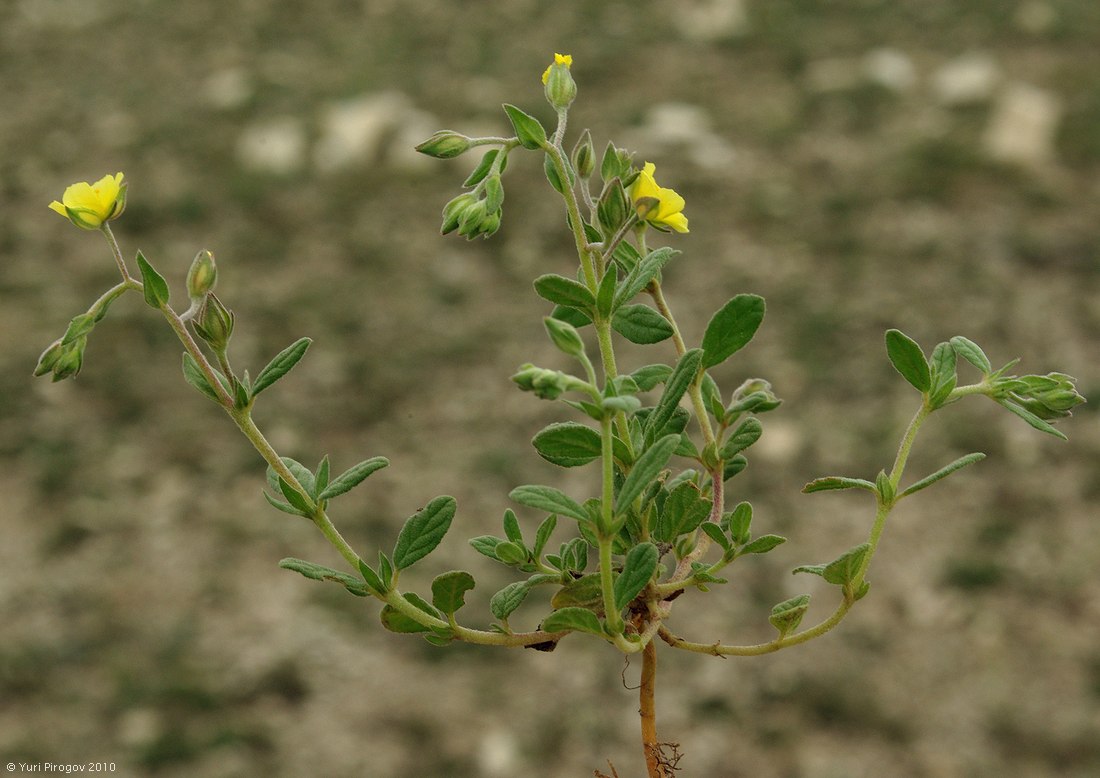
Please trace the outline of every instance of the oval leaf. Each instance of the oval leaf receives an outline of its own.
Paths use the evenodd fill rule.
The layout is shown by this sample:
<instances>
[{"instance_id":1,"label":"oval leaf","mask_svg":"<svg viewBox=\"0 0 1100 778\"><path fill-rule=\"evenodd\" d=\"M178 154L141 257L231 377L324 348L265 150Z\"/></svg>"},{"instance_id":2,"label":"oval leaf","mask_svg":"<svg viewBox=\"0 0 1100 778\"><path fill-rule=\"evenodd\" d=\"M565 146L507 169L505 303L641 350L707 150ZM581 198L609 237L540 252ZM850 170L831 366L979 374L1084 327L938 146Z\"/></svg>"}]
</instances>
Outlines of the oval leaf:
<instances>
[{"instance_id":1,"label":"oval leaf","mask_svg":"<svg viewBox=\"0 0 1100 778\"><path fill-rule=\"evenodd\" d=\"M551 632L579 631L602 636L604 632L599 619L592 611L577 607L567 607L556 611L543 620L541 627L542 631Z\"/></svg>"},{"instance_id":2,"label":"oval leaf","mask_svg":"<svg viewBox=\"0 0 1100 778\"><path fill-rule=\"evenodd\" d=\"M472 576L466 571L449 571L438 576L434 579L431 585L433 605L445 615L451 616L465 604L464 597L466 592L475 588L475 582Z\"/></svg>"},{"instance_id":3,"label":"oval leaf","mask_svg":"<svg viewBox=\"0 0 1100 778\"><path fill-rule=\"evenodd\" d=\"M624 482L615 501L615 512L620 515L627 510L632 502L641 494L665 466L680 442L680 434L669 434L657 441L635 462Z\"/></svg>"},{"instance_id":4,"label":"oval leaf","mask_svg":"<svg viewBox=\"0 0 1100 778\"><path fill-rule=\"evenodd\" d=\"M931 376L928 363L919 345L913 340L898 330L891 329L886 332L885 339L888 356L895 369L912 385L921 392L927 392L931 386Z\"/></svg>"},{"instance_id":5,"label":"oval leaf","mask_svg":"<svg viewBox=\"0 0 1100 778\"><path fill-rule=\"evenodd\" d=\"M169 289L166 281L148 262L141 251L137 251L136 258L142 279L144 300L152 307L159 309L168 303L169 297Z\"/></svg>"},{"instance_id":6,"label":"oval leaf","mask_svg":"<svg viewBox=\"0 0 1100 778\"><path fill-rule=\"evenodd\" d=\"M440 496L432 500L426 507L409 518L400 532L393 551L393 563L398 570L405 569L426 556L437 547L448 530L456 511L456 501L451 496Z\"/></svg>"},{"instance_id":7,"label":"oval leaf","mask_svg":"<svg viewBox=\"0 0 1100 778\"><path fill-rule=\"evenodd\" d=\"M703 362L704 369L721 363L746 345L752 338L759 327L765 314L765 300L760 296L748 294L741 294L735 296L712 317L706 329L702 342L702 346L705 356Z\"/></svg>"},{"instance_id":8,"label":"oval leaf","mask_svg":"<svg viewBox=\"0 0 1100 778\"><path fill-rule=\"evenodd\" d=\"M660 342L672 336L673 328L666 318L657 311L650 307L642 304L635 304L622 306L614 315L612 319L612 327L620 334L632 343L644 345Z\"/></svg>"},{"instance_id":9,"label":"oval leaf","mask_svg":"<svg viewBox=\"0 0 1100 778\"><path fill-rule=\"evenodd\" d=\"M599 433L587 426L575 422L553 423L536 434L532 441L540 456L554 464L564 467L582 466L599 458L601 454L601 442Z\"/></svg>"},{"instance_id":10,"label":"oval leaf","mask_svg":"<svg viewBox=\"0 0 1100 778\"><path fill-rule=\"evenodd\" d=\"M379 456L361 462L343 473L325 487L317 497L326 500L346 493L358 485L374 472L387 466L390 462L387 458Z\"/></svg>"},{"instance_id":11,"label":"oval leaf","mask_svg":"<svg viewBox=\"0 0 1100 778\"><path fill-rule=\"evenodd\" d=\"M252 387L252 396L257 395L266 388L277 381L293 368L302 358L312 342L310 338L303 337L276 355L261 371L257 376Z\"/></svg>"},{"instance_id":12,"label":"oval leaf","mask_svg":"<svg viewBox=\"0 0 1100 778\"><path fill-rule=\"evenodd\" d=\"M590 518L582 506L559 490L547 486L537 485L525 485L514 488L509 496L513 501L527 506L570 517L582 521L586 521Z\"/></svg>"},{"instance_id":13,"label":"oval leaf","mask_svg":"<svg viewBox=\"0 0 1100 778\"><path fill-rule=\"evenodd\" d=\"M490 600L490 609L494 616L504 622L525 600L532 586L526 581L517 581L509 584L494 594Z\"/></svg>"},{"instance_id":14,"label":"oval leaf","mask_svg":"<svg viewBox=\"0 0 1100 778\"><path fill-rule=\"evenodd\" d=\"M655 544L644 542L632 548L627 554L622 572L614 582L613 590L616 609L621 611L643 590L652 577L656 570L659 558L659 552Z\"/></svg>"},{"instance_id":15,"label":"oval leaf","mask_svg":"<svg viewBox=\"0 0 1100 778\"><path fill-rule=\"evenodd\" d=\"M591 312L595 306L595 297L587 287L575 280L556 274L546 274L535 279L533 283L536 293L544 299L556 304Z\"/></svg>"}]
</instances>

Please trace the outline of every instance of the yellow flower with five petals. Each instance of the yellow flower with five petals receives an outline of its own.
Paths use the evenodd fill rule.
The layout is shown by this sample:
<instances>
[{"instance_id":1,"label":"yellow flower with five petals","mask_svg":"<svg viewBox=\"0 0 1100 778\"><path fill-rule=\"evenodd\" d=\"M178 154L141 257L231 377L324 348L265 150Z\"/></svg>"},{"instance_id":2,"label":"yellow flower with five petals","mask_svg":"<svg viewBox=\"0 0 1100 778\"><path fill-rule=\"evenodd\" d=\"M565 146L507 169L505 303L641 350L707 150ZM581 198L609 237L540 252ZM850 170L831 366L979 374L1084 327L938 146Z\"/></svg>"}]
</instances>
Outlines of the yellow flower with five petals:
<instances>
[{"instance_id":1,"label":"yellow flower with five petals","mask_svg":"<svg viewBox=\"0 0 1100 778\"><path fill-rule=\"evenodd\" d=\"M54 201L48 206L54 211L67 218L78 227L91 230L98 229L107 221L119 217L125 208L127 185L122 183L123 173L108 175L93 184L82 182L73 184L65 189L61 202Z\"/></svg>"},{"instance_id":2,"label":"yellow flower with five petals","mask_svg":"<svg viewBox=\"0 0 1100 778\"><path fill-rule=\"evenodd\" d=\"M631 187L631 199L634 204L640 218L652 226L663 231L674 230L681 233L689 232L687 219L682 212L685 206L685 199L672 189L659 187L654 178L655 164L647 162Z\"/></svg>"}]
</instances>

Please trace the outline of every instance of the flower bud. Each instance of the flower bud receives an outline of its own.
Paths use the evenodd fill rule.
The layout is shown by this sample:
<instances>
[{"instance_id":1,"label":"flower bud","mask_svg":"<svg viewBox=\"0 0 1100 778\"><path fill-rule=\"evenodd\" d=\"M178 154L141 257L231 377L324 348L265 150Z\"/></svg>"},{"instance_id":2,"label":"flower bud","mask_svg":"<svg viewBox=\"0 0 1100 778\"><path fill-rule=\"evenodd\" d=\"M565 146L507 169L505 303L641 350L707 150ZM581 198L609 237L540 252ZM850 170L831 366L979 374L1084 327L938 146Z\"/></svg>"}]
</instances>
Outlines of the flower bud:
<instances>
[{"instance_id":1,"label":"flower bud","mask_svg":"<svg viewBox=\"0 0 1100 778\"><path fill-rule=\"evenodd\" d=\"M63 343L52 365L53 381L59 381L63 379L76 376L80 371L87 342L86 337L80 337L68 343Z\"/></svg>"},{"instance_id":2,"label":"flower bud","mask_svg":"<svg viewBox=\"0 0 1100 778\"><path fill-rule=\"evenodd\" d=\"M555 54L554 62L547 68L542 77L545 95L550 104L559 110L566 110L575 99L577 92L577 86L570 72L572 61L571 55Z\"/></svg>"},{"instance_id":3,"label":"flower bud","mask_svg":"<svg viewBox=\"0 0 1100 778\"><path fill-rule=\"evenodd\" d=\"M186 286L190 300L199 300L214 289L217 278L217 270L213 254L207 250L201 250L195 257L186 277Z\"/></svg>"},{"instance_id":4,"label":"flower bud","mask_svg":"<svg viewBox=\"0 0 1100 778\"><path fill-rule=\"evenodd\" d=\"M524 391L532 391L541 399L555 400L566 391L573 389L583 389L588 385L579 379L561 372L538 367L530 363L525 363L521 367L519 372L512 376L512 380Z\"/></svg>"},{"instance_id":5,"label":"flower bud","mask_svg":"<svg viewBox=\"0 0 1100 778\"><path fill-rule=\"evenodd\" d=\"M225 351L233 331L235 316L220 301L213 292L207 294L193 322L196 333L217 353L221 354Z\"/></svg>"},{"instance_id":6,"label":"flower bud","mask_svg":"<svg viewBox=\"0 0 1100 778\"><path fill-rule=\"evenodd\" d=\"M443 210L443 223L441 227L441 234L445 235L455 230L459 226L467 208L475 204L478 200L472 195L467 193L457 196L446 204Z\"/></svg>"},{"instance_id":7,"label":"flower bud","mask_svg":"<svg viewBox=\"0 0 1100 778\"><path fill-rule=\"evenodd\" d=\"M594 148L590 131L585 129L575 145L571 154L571 158L574 170L581 179L586 180L590 177L594 169L595 162L594 155Z\"/></svg>"},{"instance_id":8,"label":"flower bud","mask_svg":"<svg viewBox=\"0 0 1100 778\"><path fill-rule=\"evenodd\" d=\"M414 148L416 151L440 159L447 159L459 156L471 148L471 138L450 130L440 130Z\"/></svg>"},{"instance_id":9,"label":"flower bud","mask_svg":"<svg viewBox=\"0 0 1100 778\"><path fill-rule=\"evenodd\" d=\"M745 381L733 392L731 405L726 409L727 416L742 412L761 413L772 410L779 406L782 402L775 394L770 383L765 379L753 378Z\"/></svg>"},{"instance_id":10,"label":"flower bud","mask_svg":"<svg viewBox=\"0 0 1100 778\"><path fill-rule=\"evenodd\" d=\"M64 350L62 340L58 339L48 346L40 356L33 375L39 377L52 371Z\"/></svg>"},{"instance_id":11,"label":"flower bud","mask_svg":"<svg viewBox=\"0 0 1100 778\"><path fill-rule=\"evenodd\" d=\"M551 340L558 349L571 356L579 357L585 353L584 343L576 329L571 324L552 317L545 317L543 321Z\"/></svg>"},{"instance_id":12,"label":"flower bud","mask_svg":"<svg viewBox=\"0 0 1100 778\"><path fill-rule=\"evenodd\" d=\"M479 234L481 226L487 215L486 205L484 200L476 200L464 210L459 222L458 234L470 240Z\"/></svg>"}]
</instances>

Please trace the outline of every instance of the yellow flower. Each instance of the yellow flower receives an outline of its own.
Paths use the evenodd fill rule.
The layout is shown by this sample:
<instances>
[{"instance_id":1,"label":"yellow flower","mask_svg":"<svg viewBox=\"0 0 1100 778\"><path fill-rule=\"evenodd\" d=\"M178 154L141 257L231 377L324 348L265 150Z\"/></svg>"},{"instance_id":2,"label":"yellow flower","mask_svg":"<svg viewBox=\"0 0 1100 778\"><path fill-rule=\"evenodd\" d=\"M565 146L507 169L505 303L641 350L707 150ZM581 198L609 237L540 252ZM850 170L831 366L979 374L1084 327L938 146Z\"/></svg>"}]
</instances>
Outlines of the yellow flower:
<instances>
[{"instance_id":1,"label":"yellow flower","mask_svg":"<svg viewBox=\"0 0 1100 778\"><path fill-rule=\"evenodd\" d=\"M93 184L82 182L76 183L66 188L61 201L52 201L49 206L54 211L67 218L75 225L90 230L99 229L104 222L119 217L125 206L127 185L122 184L123 173L119 172L113 176L109 174Z\"/></svg>"},{"instance_id":2,"label":"yellow flower","mask_svg":"<svg viewBox=\"0 0 1100 778\"><path fill-rule=\"evenodd\" d=\"M631 190L631 198L640 217L656 228L667 232L669 228L681 233L688 233L688 221L682 212L685 206L685 199L672 189L659 187L654 178L655 164L647 162L633 184Z\"/></svg>"},{"instance_id":3,"label":"yellow flower","mask_svg":"<svg viewBox=\"0 0 1100 778\"><path fill-rule=\"evenodd\" d=\"M572 63L572 56L567 54L565 55L555 53L555 57L554 61L544 72L542 76L542 82L545 86L548 81L553 65L563 65L568 69Z\"/></svg>"}]
</instances>

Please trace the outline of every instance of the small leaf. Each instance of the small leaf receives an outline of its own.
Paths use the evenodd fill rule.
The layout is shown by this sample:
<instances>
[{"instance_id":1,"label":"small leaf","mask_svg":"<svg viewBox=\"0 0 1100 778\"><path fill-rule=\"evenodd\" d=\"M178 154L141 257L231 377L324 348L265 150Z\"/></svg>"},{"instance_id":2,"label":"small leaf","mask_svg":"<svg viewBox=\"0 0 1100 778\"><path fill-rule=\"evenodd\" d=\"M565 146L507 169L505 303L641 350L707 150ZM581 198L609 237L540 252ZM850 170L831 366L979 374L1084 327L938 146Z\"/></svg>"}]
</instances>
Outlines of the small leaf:
<instances>
[{"instance_id":1,"label":"small leaf","mask_svg":"<svg viewBox=\"0 0 1100 778\"><path fill-rule=\"evenodd\" d=\"M523 545L514 541L503 541L496 545L494 552L497 559L504 564L509 566L518 565L526 562L528 557L525 549Z\"/></svg>"},{"instance_id":2,"label":"small leaf","mask_svg":"<svg viewBox=\"0 0 1100 778\"><path fill-rule=\"evenodd\" d=\"M500 561L495 549L502 543L507 542L503 539L495 536L487 535L471 538L468 542L478 552L494 560Z\"/></svg>"},{"instance_id":3,"label":"small leaf","mask_svg":"<svg viewBox=\"0 0 1100 778\"><path fill-rule=\"evenodd\" d=\"M740 554L763 554L786 542L786 538L772 534L765 534L753 540L742 548Z\"/></svg>"},{"instance_id":4,"label":"small leaf","mask_svg":"<svg viewBox=\"0 0 1100 778\"><path fill-rule=\"evenodd\" d=\"M897 329L891 329L886 332L885 338L887 352L891 362L897 371L912 385L920 392L927 392L931 386L931 377L928 363L919 345L913 340Z\"/></svg>"},{"instance_id":5,"label":"small leaf","mask_svg":"<svg viewBox=\"0 0 1100 778\"><path fill-rule=\"evenodd\" d=\"M652 440L662 430L678 408L680 400L697 377L703 358L703 350L693 349L684 353L665 383L665 389L657 405L646 421L646 437Z\"/></svg>"},{"instance_id":6,"label":"small leaf","mask_svg":"<svg viewBox=\"0 0 1100 778\"><path fill-rule=\"evenodd\" d=\"M398 633L412 633L431 632L432 628L417 621L409 616L387 604L381 611L380 616L383 626L388 630ZM420 610L442 621L443 615L432 606L417 595L410 592L403 595L404 599Z\"/></svg>"},{"instance_id":7,"label":"small leaf","mask_svg":"<svg viewBox=\"0 0 1100 778\"><path fill-rule=\"evenodd\" d=\"M802 594L784 601L774 606L769 617L769 621L779 631L781 639L797 629L809 607L810 595Z\"/></svg>"},{"instance_id":8,"label":"small leaf","mask_svg":"<svg viewBox=\"0 0 1100 778\"><path fill-rule=\"evenodd\" d=\"M740 502L733 511L723 516L722 522L728 530L733 541L740 546L747 543L750 537L750 533L753 510L751 504L747 502Z\"/></svg>"},{"instance_id":9,"label":"small leaf","mask_svg":"<svg viewBox=\"0 0 1100 778\"><path fill-rule=\"evenodd\" d=\"M318 499L327 500L345 493L351 490L373 473L387 466L390 462L387 458L379 456L361 462L347 470L326 486L318 495Z\"/></svg>"},{"instance_id":10,"label":"small leaf","mask_svg":"<svg viewBox=\"0 0 1100 778\"><path fill-rule=\"evenodd\" d=\"M1011 412L1018 416L1034 428L1040 431L1050 434L1063 440L1068 440L1067 436L1039 417L1016 403L1006 400L995 400L1001 405Z\"/></svg>"},{"instance_id":11,"label":"small leaf","mask_svg":"<svg viewBox=\"0 0 1100 778\"><path fill-rule=\"evenodd\" d=\"M957 356L955 351L949 343L944 342L937 345L933 351L930 361L931 385L929 392L929 398L932 408L941 408L948 396L957 384Z\"/></svg>"},{"instance_id":12,"label":"small leaf","mask_svg":"<svg viewBox=\"0 0 1100 778\"><path fill-rule=\"evenodd\" d=\"M577 607L566 607L554 612L543 620L541 627L544 631L553 633L568 631L578 631L603 636L604 632L599 619L592 611Z\"/></svg>"},{"instance_id":13,"label":"small leaf","mask_svg":"<svg viewBox=\"0 0 1100 778\"><path fill-rule=\"evenodd\" d=\"M923 489L964 467L982 460L986 455L978 451L961 457L944 467L908 487L899 494L899 498L907 496Z\"/></svg>"},{"instance_id":14,"label":"small leaf","mask_svg":"<svg viewBox=\"0 0 1100 778\"><path fill-rule=\"evenodd\" d=\"M556 274L546 274L535 279L533 285L536 292L539 296L553 303L578 309L587 313L595 309L595 297L589 289L578 281Z\"/></svg>"},{"instance_id":15,"label":"small leaf","mask_svg":"<svg viewBox=\"0 0 1100 778\"><path fill-rule=\"evenodd\" d=\"M985 375L989 375L992 371L991 363L985 353L978 345L966 338L961 336L956 336L950 339L950 343L957 355L962 357Z\"/></svg>"},{"instance_id":16,"label":"small leaf","mask_svg":"<svg viewBox=\"0 0 1100 778\"><path fill-rule=\"evenodd\" d=\"M636 264L619 286L616 293L615 306L617 308L627 303L639 293L644 290L649 283L657 277L665 264L680 252L668 247L664 247L654 250L648 254Z\"/></svg>"},{"instance_id":17,"label":"small leaf","mask_svg":"<svg viewBox=\"0 0 1100 778\"><path fill-rule=\"evenodd\" d=\"M362 581L349 574L329 568L325 566L295 558L285 558L278 563L281 568L295 571L310 579L335 582L340 584L351 593L357 596L368 596L369 592Z\"/></svg>"},{"instance_id":18,"label":"small leaf","mask_svg":"<svg viewBox=\"0 0 1100 778\"><path fill-rule=\"evenodd\" d=\"M309 502L308 499L281 477L278 477L278 485L280 490L290 505L307 516L312 515L314 508Z\"/></svg>"},{"instance_id":19,"label":"small leaf","mask_svg":"<svg viewBox=\"0 0 1100 778\"><path fill-rule=\"evenodd\" d=\"M199 366L192 356L188 352L183 352L183 374L187 382L201 393L217 403L221 404L221 400L215 390L209 383Z\"/></svg>"},{"instance_id":20,"label":"small leaf","mask_svg":"<svg viewBox=\"0 0 1100 778\"><path fill-rule=\"evenodd\" d=\"M359 560L358 565L361 574L368 587L381 595L387 594L387 590L378 574L371 567L361 560Z\"/></svg>"},{"instance_id":21,"label":"small leaf","mask_svg":"<svg viewBox=\"0 0 1100 778\"><path fill-rule=\"evenodd\" d=\"M863 543L849 550L832 562L826 565L821 575L827 582L838 585L845 586L853 581L870 549L870 543Z\"/></svg>"},{"instance_id":22,"label":"small leaf","mask_svg":"<svg viewBox=\"0 0 1100 778\"><path fill-rule=\"evenodd\" d=\"M802 492L807 494L820 491L839 490L858 488L873 492L877 491L874 483L863 479L833 476L816 479L803 486Z\"/></svg>"},{"instance_id":23,"label":"small leaf","mask_svg":"<svg viewBox=\"0 0 1100 778\"><path fill-rule=\"evenodd\" d=\"M288 503L277 499L271 496L268 492L264 491L263 495L270 505L281 511L289 514L308 518L309 514L295 508Z\"/></svg>"},{"instance_id":24,"label":"small leaf","mask_svg":"<svg viewBox=\"0 0 1100 778\"><path fill-rule=\"evenodd\" d=\"M315 477L315 488L318 492L318 497L328 486L330 482L330 471L331 467L329 458L326 454L322 459L318 466Z\"/></svg>"},{"instance_id":25,"label":"small leaf","mask_svg":"<svg viewBox=\"0 0 1100 778\"><path fill-rule=\"evenodd\" d=\"M441 612L449 617L459 610L465 604L464 597L466 592L475 588L475 582L473 578L468 572L455 570L441 574L434 579L431 585L433 605Z\"/></svg>"},{"instance_id":26,"label":"small leaf","mask_svg":"<svg viewBox=\"0 0 1100 778\"><path fill-rule=\"evenodd\" d=\"M699 527L710 539L721 547L724 552L732 552L733 546L729 538L718 525L711 522L704 521Z\"/></svg>"},{"instance_id":27,"label":"small leaf","mask_svg":"<svg viewBox=\"0 0 1100 778\"><path fill-rule=\"evenodd\" d=\"M503 107L512 124L521 145L527 149L537 149L546 144L547 140L546 132L539 121L515 106L505 103Z\"/></svg>"},{"instance_id":28,"label":"small leaf","mask_svg":"<svg viewBox=\"0 0 1100 778\"><path fill-rule=\"evenodd\" d=\"M638 386L640 391L649 391L659 384L664 382L668 379L672 372L672 367L662 364L651 364L639 368L630 374Z\"/></svg>"},{"instance_id":29,"label":"small leaf","mask_svg":"<svg viewBox=\"0 0 1100 778\"><path fill-rule=\"evenodd\" d=\"M504 622L523 602L532 588L528 581L518 581L509 584L494 594L490 600L489 606L492 613L497 618Z\"/></svg>"},{"instance_id":30,"label":"small leaf","mask_svg":"<svg viewBox=\"0 0 1100 778\"><path fill-rule=\"evenodd\" d=\"M614 305L614 299L618 281L617 274L617 267L614 265L609 265L598 287L596 297L596 308L599 314L604 317L610 316Z\"/></svg>"},{"instance_id":31,"label":"small leaf","mask_svg":"<svg viewBox=\"0 0 1100 778\"><path fill-rule=\"evenodd\" d=\"M578 329L592 324L592 320L587 314L576 308L562 305L556 305L551 313L551 317L572 325Z\"/></svg>"},{"instance_id":32,"label":"small leaf","mask_svg":"<svg viewBox=\"0 0 1100 778\"><path fill-rule=\"evenodd\" d=\"M587 609L599 609L602 613L602 593L600 576L597 572L583 576L565 585L554 594L551 600L551 606L556 609L571 607L579 607Z\"/></svg>"},{"instance_id":33,"label":"small leaf","mask_svg":"<svg viewBox=\"0 0 1100 778\"><path fill-rule=\"evenodd\" d=\"M643 345L661 342L672 336L673 328L666 318L652 308L642 304L625 305L616 311L612 319L612 327L621 335L633 343Z\"/></svg>"},{"instance_id":34,"label":"small leaf","mask_svg":"<svg viewBox=\"0 0 1100 778\"><path fill-rule=\"evenodd\" d=\"M640 495L666 465L680 441L680 434L670 434L660 439L641 455L631 469L615 499L615 513L620 516L627 510L636 497Z\"/></svg>"},{"instance_id":35,"label":"small leaf","mask_svg":"<svg viewBox=\"0 0 1100 778\"><path fill-rule=\"evenodd\" d=\"M423 509L416 513L407 520L399 534L393 553L393 562L398 570L407 568L427 555L439 545L450 526L457 508L454 498L449 496L441 496L435 498Z\"/></svg>"},{"instance_id":36,"label":"small leaf","mask_svg":"<svg viewBox=\"0 0 1100 778\"><path fill-rule=\"evenodd\" d=\"M503 529L508 540L523 546L523 541L522 532L516 514L510 509L506 509L503 516Z\"/></svg>"},{"instance_id":37,"label":"small leaf","mask_svg":"<svg viewBox=\"0 0 1100 778\"><path fill-rule=\"evenodd\" d=\"M485 179L491 169L497 155L501 152L497 149L492 149L484 155L479 163L463 183L463 187L473 187ZM501 170L503 173L503 164Z\"/></svg>"},{"instance_id":38,"label":"small leaf","mask_svg":"<svg viewBox=\"0 0 1100 778\"><path fill-rule=\"evenodd\" d=\"M721 363L746 345L752 338L759 327L765 315L765 300L757 295L739 294L727 302L710 320L703 337L702 348L705 354L702 365L705 369Z\"/></svg>"},{"instance_id":39,"label":"small leaf","mask_svg":"<svg viewBox=\"0 0 1100 778\"><path fill-rule=\"evenodd\" d=\"M626 557L622 573L615 579L613 587L615 606L620 611L628 605L645 587L652 577L656 570L660 554L656 546L648 542L643 542L631 548Z\"/></svg>"},{"instance_id":40,"label":"small leaf","mask_svg":"<svg viewBox=\"0 0 1100 778\"><path fill-rule=\"evenodd\" d=\"M720 453L722 459L727 460L738 454L752 445L759 439L762 433L762 426L759 420L755 418L750 418L742 422L736 430L726 441L723 445Z\"/></svg>"},{"instance_id":41,"label":"small leaf","mask_svg":"<svg viewBox=\"0 0 1100 778\"><path fill-rule=\"evenodd\" d=\"M548 541L556 526L557 521L555 515L551 514L542 521L536 531L536 541L533 550L533 556L537 561L545 548Z\"/></svg>"},{"instance_id":42,"label":"small leaf","mask_svg":"<svg viewBox=\"0 0 1100 778\"><path fill-rule=\"evenodd\" d=\"M514 501L523 505L570 517L582 521L588 521L589 516L582 506L559 490L547 486L535 485L525 485L514 488L508 497Z\"/></svg>"},{"instance_id":43,"label":"small leaf","mask_svg":"<svg viewBox=\"0 0 1100 778\"><path fill-rule=\"evenodd\" d=\"M138 251L136 257L137 263L142 277L143 291L144 298L147 304L154 308L159 309L163 308L169 301L169 287L165 280L148 262L141 251Z\"/></svg>"},{"instance_id":44,"label":"small leaf","mask_svg":"<svg viewBox=\"0 0 1100 778\"><path fill-rule=\"evenodd\" d=\"M265 366L257 376L252 387L252 395L255 396L281 378L299 362L312 342L310 338L303 337L280 352Z\"/></svg>"},{"instance_id":45,"label":"small leaf","mask_svg":"<svg viewBox=\"0 0 1100 778\"><path fill-rule=\"evenodd\" d=\"M574 422L550 424L532 438L532 443L540 455L549 462L564 467L573 467L585 465L601 457L601 442L599 433L587 426Z\"/></svg>"},{"instance_id":46,"label":"small leaf","mask_svg":"<svg viewBox=\"0 0 1100 778\"><path fill-rule=\"evenodd\" d=\"M685 481L676 485L668 494L661 505L659 516L653 530L653 538L662 542L672 542L681 535L692 532L705 522L711 510L711 502L702 496L697 485L689 481Z\"/></svg>"}]
</instances>

